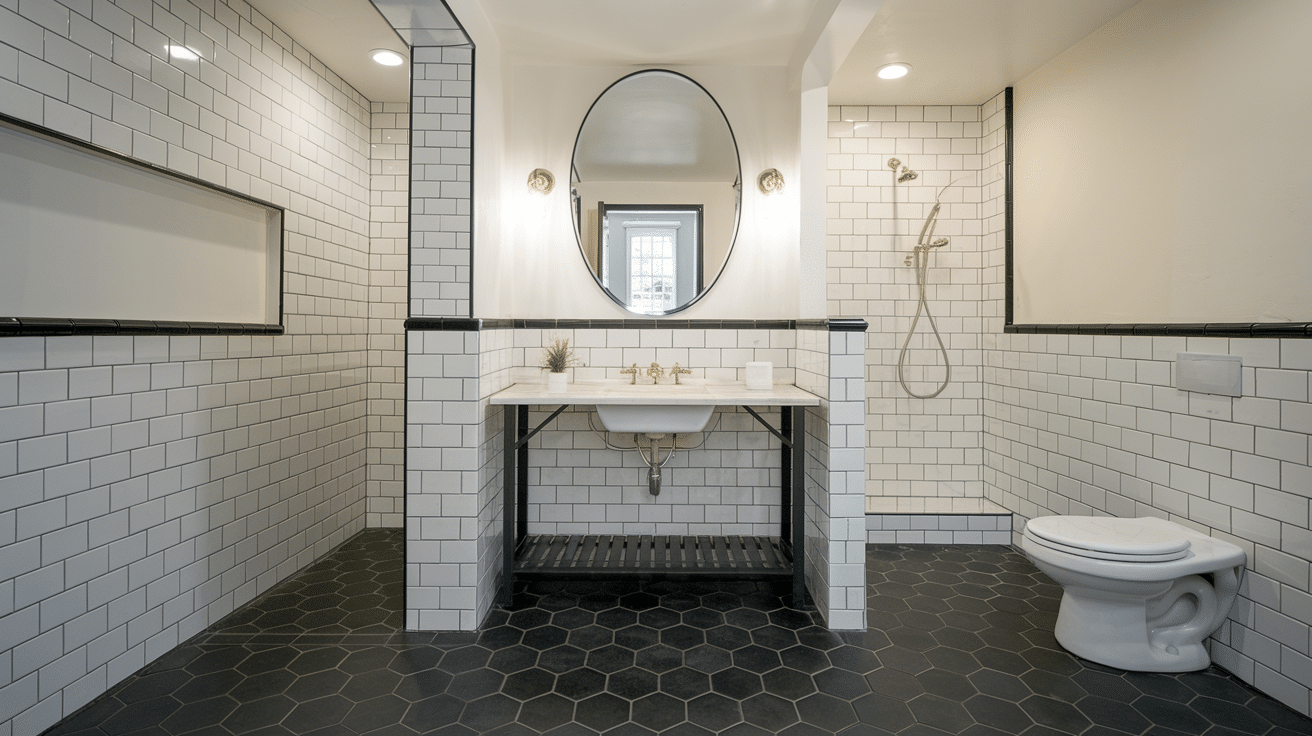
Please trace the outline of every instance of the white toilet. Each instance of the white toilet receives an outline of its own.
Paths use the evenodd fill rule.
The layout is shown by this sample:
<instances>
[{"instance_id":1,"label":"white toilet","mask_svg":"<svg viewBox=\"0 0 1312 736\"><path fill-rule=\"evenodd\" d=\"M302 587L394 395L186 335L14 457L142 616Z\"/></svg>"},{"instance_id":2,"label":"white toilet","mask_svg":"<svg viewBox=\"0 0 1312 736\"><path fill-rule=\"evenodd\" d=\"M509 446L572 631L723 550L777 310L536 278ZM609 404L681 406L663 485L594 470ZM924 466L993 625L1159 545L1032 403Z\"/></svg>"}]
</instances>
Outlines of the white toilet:
<instances>
[{"instance_id":1,"label":"white toilet","mask_svg":"<svg viewBox=\"0 0 1312 736\"><path fill-rule=\"evenodd\" d=\"M1055 634L1059 643L1080 657L1117 668L1136 671L1181 672L1205 669L1211 661L1202 641L1222 624L1234 601L1247 557L1241 548L1162 519L1071 516L1051 516L1032 519L1025 528L1021 547L1037 566L1064 588Z\"/></svg>"}]
</instances>

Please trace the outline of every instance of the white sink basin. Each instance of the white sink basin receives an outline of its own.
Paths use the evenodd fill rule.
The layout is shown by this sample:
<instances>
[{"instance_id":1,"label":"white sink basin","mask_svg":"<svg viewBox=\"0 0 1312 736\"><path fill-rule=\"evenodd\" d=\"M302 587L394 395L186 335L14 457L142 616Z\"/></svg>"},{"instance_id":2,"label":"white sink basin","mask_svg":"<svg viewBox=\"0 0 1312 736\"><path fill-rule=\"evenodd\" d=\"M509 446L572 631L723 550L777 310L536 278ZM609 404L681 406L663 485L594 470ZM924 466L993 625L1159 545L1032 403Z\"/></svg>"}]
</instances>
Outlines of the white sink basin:
<instances>
[{"instance_id":1,"label":"white sink basin","mask_svg":"<svg viewBox=\"0 0 1312 736\"><path fill-rule=\"evenodd\" d=\"M596 409L603 424L611 433L680 434L699 432L705 427L715 407L710 404L597 404Z\"/></svg>"}]
</instances>

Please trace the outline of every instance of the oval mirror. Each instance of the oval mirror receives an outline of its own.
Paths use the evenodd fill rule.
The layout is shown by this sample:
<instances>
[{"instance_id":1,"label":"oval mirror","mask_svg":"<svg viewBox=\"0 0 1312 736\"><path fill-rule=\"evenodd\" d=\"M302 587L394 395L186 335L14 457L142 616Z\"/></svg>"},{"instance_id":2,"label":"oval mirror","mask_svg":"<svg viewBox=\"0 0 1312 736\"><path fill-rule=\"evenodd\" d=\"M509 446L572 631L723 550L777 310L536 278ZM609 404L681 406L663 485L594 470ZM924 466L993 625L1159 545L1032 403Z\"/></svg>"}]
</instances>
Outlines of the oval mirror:
<instances>
[{"instance_id":1,"label":"oval mirror","mask_svg":"<svg viewBox=\"0 0 1312 736\"><path fill-rule=\"evenodd\" d=\"M585 261L597 282L612 299L633 313L663 315L683 310L707 292L722 271L737 234L741 197L741 175L736 143L724 113L708 92L690 78L670 71L650 70L627 75L606 89L588 111L577 137L571 169L571 200L575 230Z\"/></svg>"}]
</instances>

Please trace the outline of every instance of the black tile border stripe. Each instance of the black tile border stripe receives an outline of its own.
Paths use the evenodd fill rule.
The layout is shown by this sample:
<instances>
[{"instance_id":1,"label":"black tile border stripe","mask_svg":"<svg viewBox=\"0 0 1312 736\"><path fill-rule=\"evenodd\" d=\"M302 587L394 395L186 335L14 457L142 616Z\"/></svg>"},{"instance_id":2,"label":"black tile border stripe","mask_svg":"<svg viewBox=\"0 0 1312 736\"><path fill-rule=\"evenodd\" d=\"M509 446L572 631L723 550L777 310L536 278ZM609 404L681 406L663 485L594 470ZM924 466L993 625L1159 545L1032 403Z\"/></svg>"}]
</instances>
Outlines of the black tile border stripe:
<instances>
[{"instance_id":1,"label":"black tile border stripe","mask_svg":"<svg viewBox=\"0 0 1312 736\"><path fill-rule=\"evenodd\" d=\"M133 320L15 317L0 317L0 337L45 336L124 335L280 335L285 333L285 327L275 324Z\"/></svg>"},{"instance_id":2,"label":"black tile border stripe","mask_svg":"<svg viewBox=\"0 0 1312 736\"><path fill-rule=\"evenodd\" d=\"M895 511L889 512L880 511L876 512L865 512L864 516L923 516L933 516L937 517L946 516L979 517L1014 517L1014 512L942 512L920 511ZM989 531L991 530L939 530L910 529L906 530L895 530L896 531ZM886 531L895 531L893 530L882 530Z\"/></svg>"},{"instance_id":3,"label":"black tile border stripe","mask_svg":"<svg viewBox=\"0 0 1312 736\"><path fill-rule=\"evenodd\" d=\"M738 320L614 319L494 319L448 317L411 317L404 322L406 331L477 331L493 329L766 329L781 330L804 329L826 329L832 332L864 332L869 328L866 320L845 318L806 320Z\"/></svg>"},{"instance_id":4,"label":"black tile border stripe","mask_svg":"<svg viewBox=\"0 0 1312 736\"><path fill-rule=\"evenodd\" d=\"M1004 325L1004 332L1011 334L1056 334L1197 337L1246 338L1312 338L1312 322L1293 322L1289 323L1176 323L1100 324L1034 324Z\"/></svg>"},{"instance_id":5,"label":"black tile border stripe","mask_svg":"<svg viewBox=\"0 0 1312 736\"><path fill-rule=\"evenodd\" d=\"M828 320L828 327L830 332L860 332L865 333L868 329L868 325L867 321L863 319L845 318L837 318Z\"/></svg>"}]
</instances>

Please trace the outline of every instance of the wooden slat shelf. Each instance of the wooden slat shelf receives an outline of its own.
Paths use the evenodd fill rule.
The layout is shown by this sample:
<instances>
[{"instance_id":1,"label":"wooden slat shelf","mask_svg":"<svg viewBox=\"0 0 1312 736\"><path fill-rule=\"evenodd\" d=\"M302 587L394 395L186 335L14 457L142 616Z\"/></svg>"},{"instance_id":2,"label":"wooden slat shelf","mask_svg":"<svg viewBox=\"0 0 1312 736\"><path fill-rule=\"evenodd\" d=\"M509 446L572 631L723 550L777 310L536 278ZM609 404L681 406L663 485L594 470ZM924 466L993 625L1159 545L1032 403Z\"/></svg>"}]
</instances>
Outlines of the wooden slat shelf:
<instances>
[{"instance_id":1,"label":"wooden slat shelf","mask_svg":"<svg viewBox=\"0 0 1312 736\"><path fill-rule=\"evenodd\" d=\"M736 577L748 574L752 577L790 577L793 572L793 564L779 537L769 536L671 536L629 535L529 535L524 536L515 559L516 576L532 577L535 573L555 577L600 577L616 573L659 576Z\"/></svg>"}]
</instances>

